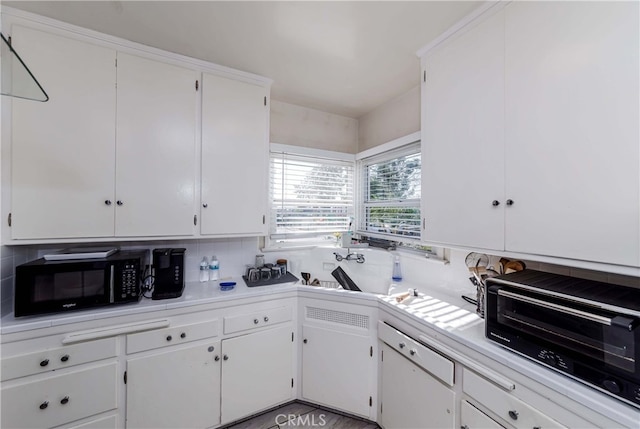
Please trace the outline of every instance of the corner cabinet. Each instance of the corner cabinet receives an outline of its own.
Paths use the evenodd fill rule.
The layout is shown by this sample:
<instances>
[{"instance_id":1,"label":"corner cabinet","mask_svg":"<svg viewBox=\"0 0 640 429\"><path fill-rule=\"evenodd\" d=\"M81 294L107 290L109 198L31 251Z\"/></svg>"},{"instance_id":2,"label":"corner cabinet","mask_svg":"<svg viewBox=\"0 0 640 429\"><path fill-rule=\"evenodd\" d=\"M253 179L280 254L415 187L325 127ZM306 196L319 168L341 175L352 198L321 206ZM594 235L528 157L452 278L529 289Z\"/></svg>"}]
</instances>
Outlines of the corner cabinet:
<instances>
[{"instance_id":1,"label":"corner cabinet","mask_svg":"<svg viewBox=\"0 0 640 429\"><path fill-rule=\"evenodd\" d=\"M424 240L431 243L533 254L637 267L640 263L640 196L639 55L639 4L632 2L559 3L514 2L496 5L423 56L422 61L425 78L422 84L423 186Z\"/></svg>"},{"instance_id":2,"label":"corner cabinet","mask_svg":"<svg viewBox=\"0 0 640 429\"><path fill-rule=\"evenodd\" d=\"M268 89L263 86L204 73L202 95L202 149L201 158L202 180L201 231L202 235L264 235L266 231L266 206L268 198Z\"/></svg>"}]
</instances>

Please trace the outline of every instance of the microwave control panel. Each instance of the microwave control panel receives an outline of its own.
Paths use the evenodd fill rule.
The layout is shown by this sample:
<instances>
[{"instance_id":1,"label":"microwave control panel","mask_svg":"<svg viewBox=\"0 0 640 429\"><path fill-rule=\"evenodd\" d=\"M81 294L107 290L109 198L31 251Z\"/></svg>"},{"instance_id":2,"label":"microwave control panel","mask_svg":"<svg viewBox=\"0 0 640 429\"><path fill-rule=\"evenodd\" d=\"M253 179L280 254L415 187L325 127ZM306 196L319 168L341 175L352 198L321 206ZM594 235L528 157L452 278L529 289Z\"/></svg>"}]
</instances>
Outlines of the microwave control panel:
<instances>
[{"instance_id":1,"label":"microwave control panel","mask_svg":"<svg viewBox=\"0 0 640 429\"><path fill-rule=\"evenodd\" d=\"M121 286L119 292L119 296L116 296L117 300L138 300L140 293L139 271L140 272L139 260L125 260L120 263L120 278L118 279Z\"/></svg>"}]
</instances>

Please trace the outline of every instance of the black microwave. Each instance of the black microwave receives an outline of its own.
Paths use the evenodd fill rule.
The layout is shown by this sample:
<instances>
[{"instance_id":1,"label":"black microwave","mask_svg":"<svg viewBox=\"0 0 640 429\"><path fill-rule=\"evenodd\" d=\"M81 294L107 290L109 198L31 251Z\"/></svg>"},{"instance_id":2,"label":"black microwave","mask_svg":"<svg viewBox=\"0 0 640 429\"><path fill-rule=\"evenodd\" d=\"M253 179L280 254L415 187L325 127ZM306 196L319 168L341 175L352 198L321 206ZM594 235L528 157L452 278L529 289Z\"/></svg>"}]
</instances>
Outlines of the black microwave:
<instances>
[{"instance_id":1,"label":"black microwave","mask_svg":"<svg viewBox=\"0 0 640 429\"><path fill-rule=\"evenodd\" d=\"M15 274L14 313L15 317L74 310L133 302L137 302L141 296L141 271L148 257L148 251L131 252L118 252L105 258L68 260L47 260L43 258L17 266Z\"/></svg>"}]
</instances>

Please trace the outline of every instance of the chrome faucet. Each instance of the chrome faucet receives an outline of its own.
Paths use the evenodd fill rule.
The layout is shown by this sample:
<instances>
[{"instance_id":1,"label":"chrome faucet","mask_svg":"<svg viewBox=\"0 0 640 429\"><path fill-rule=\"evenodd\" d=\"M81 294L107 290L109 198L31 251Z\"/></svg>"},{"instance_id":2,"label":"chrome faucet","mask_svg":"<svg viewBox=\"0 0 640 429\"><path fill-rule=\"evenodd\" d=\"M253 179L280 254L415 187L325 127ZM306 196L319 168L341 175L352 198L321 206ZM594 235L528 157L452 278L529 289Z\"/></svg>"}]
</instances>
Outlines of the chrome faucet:
<instances>
[{"instance_id":1,"label":"chrome faucet","mask_svg":"<svg viewBox=\"0 0 640 429\"><path fill-rule=\"evenodd\" d=\"M349 261L354 260L358 263L364 263L365 261L364 255L359 253L349 253L345 256L343 256L336 252L332 253L335 255L336 261L340 262L340 261L344 260Z\"/></svg>"}]
</instances>

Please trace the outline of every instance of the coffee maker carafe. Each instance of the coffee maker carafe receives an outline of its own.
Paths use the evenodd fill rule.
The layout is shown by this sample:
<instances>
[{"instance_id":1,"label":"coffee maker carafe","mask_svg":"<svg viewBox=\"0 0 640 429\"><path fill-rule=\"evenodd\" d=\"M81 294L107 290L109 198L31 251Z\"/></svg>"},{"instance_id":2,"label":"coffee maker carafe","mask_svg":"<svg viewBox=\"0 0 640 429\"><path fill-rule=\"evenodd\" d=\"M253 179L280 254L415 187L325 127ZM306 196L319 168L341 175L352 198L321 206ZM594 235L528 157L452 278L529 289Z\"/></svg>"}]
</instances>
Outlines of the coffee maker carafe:
<instances>
[{"instance_id":1,"label":"coffee maker carafe","mask_svg":"<svg viewBox=\"0 0 640 429\"><path fill-rule=\"evenodd\" d=\"M184 277L184 262L185 248L165 248L161 249L153 249L154 286L152 296L153 300L176 298L181 296L185 286Z\"/></svg>"}]
</instances>

